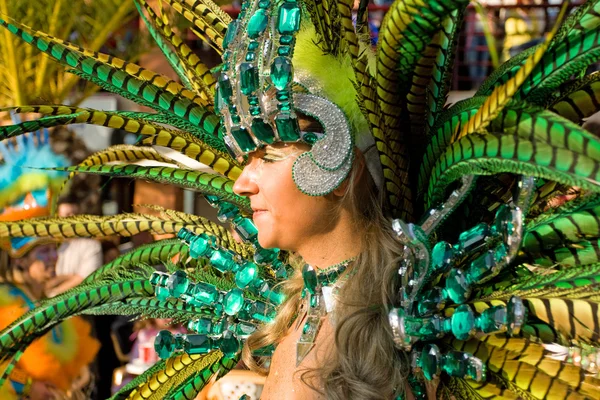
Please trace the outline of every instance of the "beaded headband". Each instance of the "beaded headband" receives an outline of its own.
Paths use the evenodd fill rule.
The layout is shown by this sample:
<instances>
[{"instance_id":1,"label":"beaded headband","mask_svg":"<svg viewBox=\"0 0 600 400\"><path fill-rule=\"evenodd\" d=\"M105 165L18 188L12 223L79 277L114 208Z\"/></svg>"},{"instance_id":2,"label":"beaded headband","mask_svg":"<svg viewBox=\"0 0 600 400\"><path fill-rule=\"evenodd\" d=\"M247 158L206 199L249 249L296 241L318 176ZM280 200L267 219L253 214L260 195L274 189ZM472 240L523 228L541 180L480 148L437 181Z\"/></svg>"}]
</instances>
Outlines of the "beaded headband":
<instances>
[{"instance_id":1,"label":"beaded headband","mask_svg":"<svg viewBox=\"0 0 600 400\"><path fill-rule=\"evenodd\" d=\"M263 146L279 142L303 142L312 146L311 150L301 155L293 165L293 179L300 190L306 194L316 196L328 194L340 185L349 173L353 159L353 138L349 122L343 111L335 104L323 97L308 93L302 82L295 82L292 59L296 35L300 28L302 11L297 1L287 0L273 4L268 0L254 0L244 4L239 18L231 23L223 42L224 49L222 70L217 85L215 104L221 119L224 141L231 153L236 157L247 155ZM323 133L301 132L296 111L316 119L325 128Z\"/></svg>"}]
</instances>

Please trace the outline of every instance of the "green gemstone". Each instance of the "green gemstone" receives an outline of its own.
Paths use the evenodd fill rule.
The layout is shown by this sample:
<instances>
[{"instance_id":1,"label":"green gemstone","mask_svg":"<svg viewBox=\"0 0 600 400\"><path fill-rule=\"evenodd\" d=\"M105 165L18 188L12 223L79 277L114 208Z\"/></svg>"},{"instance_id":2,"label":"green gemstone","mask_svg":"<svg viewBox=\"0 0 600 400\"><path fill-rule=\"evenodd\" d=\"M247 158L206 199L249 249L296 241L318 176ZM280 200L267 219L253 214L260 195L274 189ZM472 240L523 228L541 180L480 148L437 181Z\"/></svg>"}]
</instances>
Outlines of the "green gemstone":
<instances>
[{"instance_id":1,"label":"green gemstone","mask_svg":"<svg viewBox=\"0 0 600 400\"><path fill-rule=\"evenodd\" d=\"M275 260L272 265L273 265L273 268L276 268L276 278L279 279L287 279L288 275L287 270L285 264L279 261L280 260Z\"/></svg>"},{"instance_id":2,"label":"green gemstone","mask_svg":"<svg viewBox=\"0 0 600 400\"><path fill-rule=\"evenodd\" d=\"M289 46L283 45L285 46L280 46L277 51L279 56L290 56L291 54L291 47Z\"/></svg>"},{"instance_id":3,"label":"green gemstone","mask_svg":"<svg viewBox=\"0 0 600 400\"><path fill-rule=\"evenodd\" d=\"M305 322L302 333L304 334L308 334L311 330L311 326L310 323L307 322L306 324Z\"/></svg>"},{"instance_id":4,"label":"green gemstone","mask_svg":"<svg viewBox=\"0 0 600 400\"><path fill-rule=\"evenodd\" d=\"M226 105L221 96L221 91L219 90L217 90L215 94L214 102L215 104L215 108L216 110L220 110L226 106Z\"/></svg>"},{"instance_id":5,"label":"green gemstone","mask_svg":"<svg viewBox=\"0 0 600 400\"><path fill-rule=\"evenodd\" d=\"M442 303L443 297L441 288L435 288L424 293L419 299L417 306L417 310L420 316L428 315L434 312L439 310Z\"/></svg>"},{"instance_id":6,"label":"green gemstone","mask_svg":"<svg viewBox=\"0 0 600 400\"><path fill-rule=\"evenodd\" d=\"M280 43L283 45L289 45L294 41L294 37L291 35L284 35L280 37Z\"/></svg>"},{"instance_id":7,"label":"green gemstone","mask_svg":"<svg viewBox=\"0 0 600 400\"><path fill-rule=\"evenodd\" d=\"M154 344L154 348L158 356L162 359L168 359L173 353L176 349L176 343L172 333L166 330L161 330L157 335Z\"/></svg>"},{"instance_id":8,"label":"green gemstone","mask_svg":"<svg viewBox=\"0 0 600 400\"><path fill-rule=\"evenodd\" d=\"M318 139L317 135L311 132L307 132L302 135L302 140L308 144L312 146Z\"/></svg>"},{"instance_id":9,"label":"green gemstone","mask_svg":"<svg viewBox=\"0 0 600 400\"><path fill-rule=\"evenodd\" d=\"M241 92L246 95L249 95L256 91L258 84L258 71L254 64L249 62L245 62L240 65L240 78Z\"/></svg>"},{"instance_id":10,"label":"green gemstone","mask_svg":"<svg viewBox=\"0 0 600 400\"><path fill-rule=\"evenodd\" d=\"M260 106L250 106L249 108L250 114L254 117L256 117L260 115L261 114L261 110Z\"/></svg>"},{"instance_id":11,"label":"green gemstone","mask_svg":"<svg viewBox=\"0 0 600 400\"><path fill-rule=\"evenodd\" d=\"M248 52L245 57L245 61L250 62L251 62L255 61L256 57L256 54L253 52Z\"/></svg>"},{"instance_id":12,"label":"green gemstone","mask_svg":"<svg viewBox=\"0 0 600 400\"><path fill-rule=\"evenodd\" d=\"M451 319L451 325L452 333L457 339L462 340L466 340L473 334L475 326L475 319L472 309L467 305L462 305L457 307Z\"/></svg>"},{"instance_id":13,"label":"green gemstone","mask_svg":"<svg viewBox=\"0 0 600 400\"><path fill-rule=\"evenodd\" d=\"M238 217L233 221L235 231L237 232L244 241L251 241L255 239L258 235L258 231L252 220L248 218Z\"/></svg>"},{"instance_id":14,"label":"green gemstone","mask_svg":"<svg viewBox=\"0 0 600 400\"><path fill-rule=\"evenodd\" d=\"M440 373L441 355L439 348L433 344L428 344L423 347L419 361L419 363L424 375L427 380L432 380L439 376Z\"/></svg>"},{"instance_id":15,"label":"green gemstone","mask_svg":"<svg viewBox=\"0 0 600 400\"><path fill-rule=\"evenodd\" d=\"M171 297L178 298L187 291L190 282L187 275L184 271L178 270L171 275L168 280L167 285Z\"/></svg>"},{"instance_id":16,"label":"green gemstone","mask_svg":"<svg viewBox=\"0 0 600 400\"><path fill-rule=\"evenodd\" d=\"M230 203L222 203L219 208L219 210L217 216L218 220L223 223L233 219L239 214L239 210L237 207Z\"/></svg>"},{"instance_id":17,"label":"green gemstone","mask_svg":"<svg viewBox=\"0 0 600 400\"><path fill-rule=\"evenodd\" d=\"M455 252L452 246L448 243L444 241L436 243L432 250L431 266L435 273L443 273L449 269L452 265Z\"/></svg>"},{"instance_id":18,"label":"green gemstone","mask_svg":"<svg viewBox=\"0 0 600 400\"><path fill-rule=\"evenodd\" d=\"M299 5L295 2L289 2L285 1L280 7L279 10L277 26L278 31L282 35L289 35L294 33L298 31L300 26L300 21L301 17Z\"/></svg>"},{"instance_id":19,"label":"green gemstone","mask_svg":"<svg viewBox=\"0 0 600 400\"><path fill-rule=\"evenodd\" d=\"M182 240L186 243L189 244L191 239L195 237L196 235L192 232L189 230L185 228L181 228L178 232L176 237ZM212 196L208 196L207 199L208 201L208 197L214 197Z\"/></svg>"},{"instance_id":20,"label":"green gemstone","mask_svg":"<svg viewBox=\"0 0 600 400\"><path fill-rule=\"evenodd\" d=\"M211 332L212 328L212 321L209 319L203 318L201 318L197 320L191 320L188 324L188 330L190 330L196 332L196 333L205 335Z\"/></svg>"},{"instance_id":21,"label":"green gemstone","mask_svg":"<svg viewBox=\"0 0 600 400\"><path fill-rule=\"evenodd\" d=\"M238 29L239 24L239 20L235 20L230 23L228 27L222 43L223 49L227 49L235 37Z\"/></svg>"},{"instance_id":22,"label":"green gemstone","mask_svg":"<svg viewBox=\"0 0 600 400\"><path fill-rule=\"evenodd\" d=\"M159 300L164 301L168 299L169 297L169 290L165 287L159 286L155 286L155 297Z\"/></svg>"},{"instance_id":23,"label":"green gemstone","mask_svg":"<svg viewBox=\"0 0 600 400\"><path fill-rule=\"evenodd\" d=\"M488 225L484 223L480 223L474 227L462 233L459 237L459 243L460 249L466 253L468 253L476 250L485 243L486 239L490 234L490 230Z\"/></svg>"},{"instance_id":24,"label":"green gemstone","mask_svg":"<svg viewBox=\"0 0 600 400\"><path fill-rule=\"evenodd\" d=\"M467 272L466 276L467 282L471 284L479 282L491 275L496 264L494 254L494 252L490 250L473 260L470 265Z\"/></svg>"},{"instance_id":25,"label":"green gemstone","mask_svg":"<svg viewBox=\"0 0 600 400\"><path fill-rule=\"evenodd\" d=\"M507 324L507 317L506 308L503 306L495 306L487 309L477 318L477 325L479 329L485 333L499 332L504 330Z\"/></svg>"},{"instance_id":26,"label":"green gemstone","mask_svg":"<svg viewBox=\"0 0 600 400\"><path fill-rule=\"evenodd\" d=\"M256 331L256 327L254 325L241 321L235 325L234 331L233 331L238 338L243 339L247 338L249 336Z\"/></svg>"},{"instance_id":27,"label":"green gemstone","mask_svg":"<svg viewBox=\"0 0 600 400\"><path fill-rule=\"evenodd\" d=\"M271 70L270 74L271 80L276 88L279 90L282 90L286 88L292 80L293 76L293 71L292 64L290 59L286 57L278 56L273 61L271 65Z\"/></svg>"},{"instance_id":28,"label":"green gemstone","mask_svg":"<svg viewBox=\"0 0 600 400\"><path fill-rule=\"evenodd\" d=\"M219 342L219 347L220 349L226 357L232 358L239 352L240 348L240 344L238 340L230 333L223 337Z\"/></svg>"},{"instance_id":29,"label":"green gemstone","mask_svg":"<svg viewBox=\"0 0 600 400\"><path fill-rule=\"evenodd\" d=\"M316 271L311 265L305 264L302 271L302 275L304 282L304 286L308 291L311 295L315 294L317 285L318 284Z\"/></svg>"},{"instance_id":30,"label":"green gemstone","mask_svg":"<svg viewBox=\"0 0 600 400\"><path fill-rule=\"evenodd\" d=\"M290 93L289 90L278 90L276 93L276 99L279 101L288 101L290 97Z\"/></svg>"},{"instance_id":31,"label":"green gemstone","mask_svg":"<svg viewBox=\"0 0 600 400\"><path fill-rule=\"evenodd\" d=\"M212 207L216 207L220 205L221 201L219 197L218 196L210 195L204 195L204 196L207 201ZM185 228L181 228L181 229L179 232L182 232L184 230L191 233L190 231ZM179 233L178 233L178 237L179 237Z\"/></svg>"},{"instance_id":32,"label":"green gemstone","mask_svg":"<svg viewBox=\"0 0 600 400\"><path fill-rule=\"evenodd\" d=\"M255 150L256 146L252 138L248 132L245 128L237 127L231 128L231 134L240 148L244 152L249 152Z\"/></svg>"},{"instance_id":33,"label":"green gemstone","mask_svg":"<svg viewBox=\"0 0 600 400\"><path fill-rule=\"evenodd\" d=\"M267 10L262 9L258 9L252 16L249 21L246 29L248 37L251 39L255 39L259 37L263 33L267 27L268 23L268 14Z\"/></svg>"},{"instance_id":34,"label":"green gemstone","mask_svg":"<svg viewBox=\"0 0 600 400\"><path fill-rule=\"evenodd\" d=\"M288 101L283 101L277 104L277 108L281 111L288 112L291 110L291 103Z\"/></svg>"},{"instance_id":35,"label":"green gemstone","mask_svg":"<svg viewBox=\"0 0 600 400\"><path fill-rule=\"evenodd\" d=\"M234 272L237 268L237 264L234 259L234 255L223 248L219 250L214 252L210 259L210 264L219 271L223 273L228 272Z\"/></svg>"},{"instance_id":36,"label":"green gemstone","mask_svg":"<svg viewBox=\"0 0 600 400\"><path fill-rule=\"evenodd\" d=\"M265 303L261 301L255 301L253 302L249 302L244 308L244 314L250 318L256 320L266 323L271 322L274 316L274 311L272 307Z\"/></svg>"},{"instance_id":37,"label":"green gemstone","mask_svg":"<svg viewBox=\"0 0 600 400\"><path fill-rule=\"evenodd\" d=\"M426 340L432 339L437 337L442 333L442 321L437 315L429 318L415 318L406 316L408 317L404 317L404 326L407 336L414 336Z\"/></svg>"},{"instance_id":38,"label":"green gemstone","mask_svg":"<svg viewBox=\"0 0 600 400\"><path fill-rule=\"evenodd\" d=\"M274 138L274 133L272 128L269 124L265 123L262 118L254 118L252 122L252 128L251 126L252 131L257 138L263 142L270 144L274 142L275 136Z\"/></svg>"},{"instance_id":39,"label":"green gemstone","mask_svg":"<svg viewBox=\"0 0 600 400\"><path fill-rule=\"evenodd\" d=\"M259 42L255 41L251 41L248 45L248 50L252 51L256 50L259 46Z\"/></svg>"},{"instance_id":40,"label":"green gemstone","mask_svg":"<svg viewBox=\"0 0 600 400\"><path fill-rule=\"evenodd\" d=\"M279 254L280 250L276 248L266 249L258 246L255 250L254 256L254 260L257 264L262 265L269 264L276 260Z\"/></svg>"},{"instance_id":41,"label":"green gemstone","mask_svg":"<svg viewBox=\"0 0 600 400\"><path fill-rule=\"evenodd\" d=\"M227 329L229 325L227 318L223 318L217 322L213 325L212 329L209 333L209 337L213 338L220 338Z\"/></svg>"},{"instance_id":42,"label":"green gemstone","mask_svg":"<svg viewBox=\"0 0 600 400\"><path fill-rule=\"evenodd\" d=\"M297 141L300 137L300 130L297 119L293 117L288 114L279 114L275 119L276 128L279 135L281 141L288 142L293 142Z\"/></svg>"},{"instance_id":43,"label":"green gemstone","mask_svg":"<svg viewBox=\"0 0 600 400\"><path fill-rule=\"evenodd\" d=\"M236 315L242 308L244 304L243 292L239 289L236 288L229 291L225 297L223 303L225 313L229 315Z\"/></svg>"},{"instance_id":44,"label":"green gemstone","mask_svg":"<svg viewBox=\"0 0 600 400\"><path fill-rule=\"evenodd\" d=\"M205 354L209 352L213 349L213 341L205 335L185 335L183 348L185 352L190 355L195 354Z\"/></svg>"},{"instance_id":45,"label":"green gemstone","mask_svg":"<svg viewBox=\"0 0 600 400\"><path fill-rule=\"evenodd\" d=\"M231 120L234 125L236 125L240 124L241 120L240 116L236 114L231 114Z\"/></svg>"},{"instance_id":46,"label":"green gemstone","mask_svg":"<svg viewBox=\"0 0 600 400\"><path fill-rule=\"evenodd\" d=\"M444 355L443 369L449 376L464 378L467 374L467 369L469 362L470 357L467 353L455 351L451 351Z\"/></svg>"},{"instance_id":47,"label":"green gemstone","mask_svg":"<svg viewBox=\"0 0 600 400\"><path fill-rule=\"evenodd\" d=\"M524 305L522 299L516 296L514 296L509 299L507 306L507 325L509 335L515 335L519 333L523 324L524 324L527 315L527 311Z\"/></svg>"},{"instance_id":48,"label":"green gemstone","mask_svg":"<svg viewBox=\"0 0 600 400\"><path fill-rule=\"evenodd\" d=\"M249 105L259 105L259 100L257 96L249 96L247 97Z\"/></svg>"},{"instance_id":49,"label":"green gemstone","mask_svg":"<svg viewBox=\"0 0 600 400\"><path fill-rule=\"evenodd\" d=\"M456 303L461 304L465 302L469 297L471 292L470 287L462 271L455 269L451 270L446 279L445 290L446 296Z\"/></svg>"},{"instance_id":50,"label":"green gemstone","mask_svg":"<svg viewBox=\"0 0 600 400\"><path fill-rule=\"evenodd\" d=\"M260 8L266 9L270 7L271 3L270 0L260 0L258 4Z\"/></svg>"},{"instance_id":51,"label":"green gemstone","mask_svg":"<svg viewBox=\"0 0 600 400\"><path fill-rule=\"evenodd\" d=\"M225 104L231 104L231 98L233 94L233 91L229 77L225 74L222 73L218 80L218 89L220 93L221 98Z\"/></svg>"},{"instance_id":52,"label":"green gemstone","mask_svg":"<svg viewBox=\"0 0 600 400\"><path fill-rule=\"evenodd\" d=\"M219 293L215 286L202 282L198 282L188 291L188 295L193 298L197 302L207 305L212 305L217 301Z\"/></svg>"},{"instance_id":53,"label":"green gemstone","mask_svg":"<svg viewBox=\"0 0 600 400\"><path fill-rule=\"evenodd\" d=\"M212 249L213 242L208 236L204 234L200 234L191 240L189 248L190 252L190 256L195 259L202 257L207 256L211 253Z\"/></svg>"},{"instance_id":54,"label":"green gemstone","mask_svg":"<svg viewBox=\"0 0 600 400\"><path fill-rule=\"evenodd\" d=\"M153 272L149 280L152 285L157 285L161 279L162 276L166 274L156 271L154 272Z\"/></svg>"},{"instance_id":55,"label":"green gemstone","mask_svg":"<svg viewBox=\"0 0 600 400\"><path fill-rule=\"evenodd\" d=\"M235 275L235 281L237 286L241 289L246 288L254 279L258 278L258 268L255 264L251 262L247 262Z\"/></svg>"}]
</instances>

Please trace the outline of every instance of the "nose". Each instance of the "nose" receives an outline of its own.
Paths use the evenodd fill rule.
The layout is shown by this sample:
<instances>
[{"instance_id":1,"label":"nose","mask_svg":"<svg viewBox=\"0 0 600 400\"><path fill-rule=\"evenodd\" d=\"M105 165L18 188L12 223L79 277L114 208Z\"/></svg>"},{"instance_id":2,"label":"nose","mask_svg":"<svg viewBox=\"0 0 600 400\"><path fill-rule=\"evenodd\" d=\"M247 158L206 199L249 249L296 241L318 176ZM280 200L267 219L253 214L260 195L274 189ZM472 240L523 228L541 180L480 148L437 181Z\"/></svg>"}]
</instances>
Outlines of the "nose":
<instances>
[{"instance_id":1,"label":"nose","mask_svg":"<svg viewBox=\"0 0 600 400\"><path fill-rule=\"evenodd\" d=\"M235 182L233 188L234 193L238 194L238 195L247 197L258 193L259 188L257 182L257 161L254 159L245 166L242 172L238 178Z\"/></svg>"}]
</instances>

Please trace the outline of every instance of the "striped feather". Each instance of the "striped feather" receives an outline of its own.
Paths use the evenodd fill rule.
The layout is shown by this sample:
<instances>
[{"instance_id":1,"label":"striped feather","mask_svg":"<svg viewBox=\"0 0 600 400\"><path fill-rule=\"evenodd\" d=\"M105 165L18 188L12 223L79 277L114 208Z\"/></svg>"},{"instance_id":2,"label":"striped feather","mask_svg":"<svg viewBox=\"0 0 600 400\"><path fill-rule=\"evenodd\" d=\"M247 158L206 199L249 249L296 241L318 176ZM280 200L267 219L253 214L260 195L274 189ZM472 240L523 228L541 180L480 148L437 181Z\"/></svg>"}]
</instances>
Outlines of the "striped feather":
<instances>
[{"instance_id":1,"label":"striped feather","mask_svg":"<svg viewBox=\"0 0 600 400\"><path fill-rule=\"evenodd\" d=\"M248 198L237 195L233 191L234 181L228 179L214 174L206 173L189 169L158 166L153 167L127 164L111 165L79 166L56 169L71 172L85 173L128 178L143 179L154 182L168 184L187 189L193 190L204 194L218 196L224 201L229 202L240 208L244 212L251 213Z\"/></svg>"},{"instance_id":2,"label":"striped feather","mask_svg":"<svg viewBox=\"0 0 600 400\"><path fill-rule=\"evenodd\" d=\"M172 60L171 64L178 73L182 79L187 79L196 93L204 94L211 103L214 96L214 88L216 81L210 72L210 70L186 44L181 39L162 18L158 17L145 0L136 0L135 2L142 17L153 34L154 38L165 42L161 48L165 52L163 48L170 44L174 50L174 54L170 58L166 52L167 59ZM149 19L144 16L142 9L148 13Z\"/></svg>"},{"instance_id":3,"label":"striped feather","mask_svg":"<svg viewBox=\"0 0 600 400\"><path fill-rule=\"evenodd\" d=\"M548 104L548 109L578 124L582 124L584 119L589 117L600 110L600 72L595 72L575 82L565 89L560 91L557 95L550 97L550 104Z\"/></svg>"}]
</instances>

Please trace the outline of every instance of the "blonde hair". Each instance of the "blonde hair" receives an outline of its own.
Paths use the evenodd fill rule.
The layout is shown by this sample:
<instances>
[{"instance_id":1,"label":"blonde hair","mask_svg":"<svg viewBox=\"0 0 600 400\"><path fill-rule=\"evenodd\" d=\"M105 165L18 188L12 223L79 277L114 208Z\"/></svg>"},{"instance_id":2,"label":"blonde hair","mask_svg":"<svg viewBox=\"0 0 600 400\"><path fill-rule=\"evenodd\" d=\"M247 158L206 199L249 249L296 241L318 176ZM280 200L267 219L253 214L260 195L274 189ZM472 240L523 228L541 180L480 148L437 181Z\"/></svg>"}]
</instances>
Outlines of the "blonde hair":
<instances>
[{"instance_id":1,"label":"blonde hair","mask_svg":"<svg viewBox=\"0 0 600 400\"><path fill-rule=\"evenodd\" d=\"M386 399L404 392L408 371L408 360L405 354L395 349L388 321L388 307L395 301L398 285L398 262L402 254L401 247L394 237L390 221L385 218L382 211L382 200L366 169L363 156L359 153L347 182L347 190L340 202L340 207L349 207L355 218L356 232L363 233L362 251L350 268L352 275L340 289L335 311L336 318L335 341L336 349L319 368L302 373L301 379L305 384L322 393L329 399ZM252 355L252 351L280 342L286 335L298 312L303 282L299 271L302 263L296 262L296 274L281 286L287 300L281 305L274 322L263 327L248 338L243 349L243 359L249 368L262 373L267 372Z\"/></svg>"}]
</instances>

